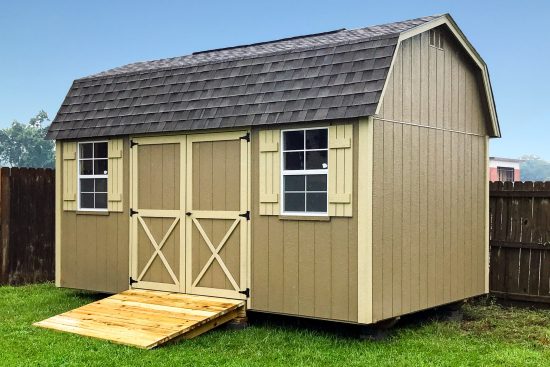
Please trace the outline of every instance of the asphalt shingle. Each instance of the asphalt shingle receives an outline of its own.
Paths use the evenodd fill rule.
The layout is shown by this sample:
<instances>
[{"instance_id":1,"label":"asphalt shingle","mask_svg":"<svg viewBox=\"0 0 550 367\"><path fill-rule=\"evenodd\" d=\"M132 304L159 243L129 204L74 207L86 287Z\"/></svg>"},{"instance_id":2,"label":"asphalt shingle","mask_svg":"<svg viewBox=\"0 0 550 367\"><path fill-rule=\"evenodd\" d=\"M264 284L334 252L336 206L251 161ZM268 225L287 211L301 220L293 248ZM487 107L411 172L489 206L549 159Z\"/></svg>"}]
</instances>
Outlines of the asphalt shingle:
<instances>
[{"instance_id":1,"label":"asphalt shingle","mask_svg":"<svg viewBox=\"0 0 550 367\"><path fill-rule=\"evenodd\" d=\"M373 114L376 109L398 40L399 34L438 17L431 16L400 22L352 30L341 30L262 43L196 53L181 57L129 64L74 81L46 136L52 139L64 139L219 128L359 117Z\"/></svg>"}]
</instances>

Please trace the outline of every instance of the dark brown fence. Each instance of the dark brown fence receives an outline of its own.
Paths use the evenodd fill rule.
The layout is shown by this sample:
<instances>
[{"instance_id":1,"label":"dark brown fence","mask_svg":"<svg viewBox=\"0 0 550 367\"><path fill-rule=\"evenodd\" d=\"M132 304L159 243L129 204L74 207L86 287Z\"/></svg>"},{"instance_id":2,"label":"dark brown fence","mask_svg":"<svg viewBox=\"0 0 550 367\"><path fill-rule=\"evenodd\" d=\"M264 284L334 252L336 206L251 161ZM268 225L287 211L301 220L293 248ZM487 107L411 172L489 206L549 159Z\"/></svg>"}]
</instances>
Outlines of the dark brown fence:
<instances>
[{"instance_id":1,"label":"dark brown fence","mask_svg":"<svg viewBox=\"0 0 550 367\"><path fill-rule=\"evenodd\" d=\"M499 297L523 301L534 301L550 303L550 182L495 182L490 184L490 287L491 293Z\"/></svg>"},{"instance_id":2,"label":"dark brown fence","mask_svg":"<svg viewBox=\"0 0 550 367\"><path fill-rule=\"evenodd\" d=\"M54 279L54 263L55 201L55 172L50 169L4 168L0 169L0 284L19 284L39 282Z\"/></svg>"}]
</instances>

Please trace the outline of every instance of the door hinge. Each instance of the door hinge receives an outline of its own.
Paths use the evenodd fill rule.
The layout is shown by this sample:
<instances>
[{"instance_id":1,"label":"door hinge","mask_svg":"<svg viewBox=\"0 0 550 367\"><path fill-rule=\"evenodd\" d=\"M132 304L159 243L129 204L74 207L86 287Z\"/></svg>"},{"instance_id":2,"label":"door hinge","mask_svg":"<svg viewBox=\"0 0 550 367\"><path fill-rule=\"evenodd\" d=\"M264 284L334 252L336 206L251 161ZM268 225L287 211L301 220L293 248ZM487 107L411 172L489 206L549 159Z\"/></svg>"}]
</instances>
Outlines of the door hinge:
<instances>
[{"instance_id":1,"label":"door hinge","mask_svg":"<svg viewBox=\"0 0 550 367\"><path fill-rule=\"evenodd\" d=\"M250 290L251 289L247 288L245 290L237 292L244 295L248 298L250 297Z\"/></svg>"},{"instance_id":2,"label":"door hinge","mask_svg":"<svg viewBox=\"0 0 550 367\"><path fill-rule=\"evenodd\" d=\"M133 284L138 282L139 281L135 280L130 276L129 279L129 283L131 287Z\"/></svg>"},{"instance_id":3,"label":"door hinge","mask_svg":"<svg viewBox=\"0 0 550 367\"><path fill-rule=\"evenodd\" d=\"M130 140L130 148L132 148L137 145L139 144L133 140Z\"/></svg>"},{"instance_id":4,"label":"door hinge","mask_svg":"<svg viewBox=\"0 0 550 367\"><path fill-rule=\"evenodd\" d=\"M131 208L130 207L129 214L131 218L134 214L138 214L138 211L136 211Z\"/></svg>"},{"instance_id":5,"label":"door hinge","mask_svg":"<svg viewBox=\"0 0 550 367\"><path fill-rule=\"evenodd\" d=\"M245 135L241 137L240 138L240 139L245 140L248 142L250 142L250 132L247 132L246 135Z\"/></svg>"},{"instance_id":6,"label":"door hinge","mask_svg":"<svg viewBox=\"0 0 550 367\"><path fill-rule=\"evenodd\" d=\"M250 211L246 211L245 213L241 214L238 215L241 217L247 218L245 219L249 221L250 219Z\"/></svg>"}]
</instances>

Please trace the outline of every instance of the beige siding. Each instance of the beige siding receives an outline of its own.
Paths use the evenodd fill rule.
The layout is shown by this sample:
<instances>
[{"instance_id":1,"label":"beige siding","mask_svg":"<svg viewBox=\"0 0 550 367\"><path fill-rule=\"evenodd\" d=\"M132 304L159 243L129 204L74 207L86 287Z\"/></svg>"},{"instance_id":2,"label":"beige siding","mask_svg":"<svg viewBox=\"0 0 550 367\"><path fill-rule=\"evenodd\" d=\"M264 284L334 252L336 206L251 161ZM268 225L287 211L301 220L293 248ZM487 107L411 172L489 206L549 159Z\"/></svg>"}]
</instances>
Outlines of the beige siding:
<instances>
[{"instance_id":1,"label":"beige siding","mask_svg":"<svg viewBox=\"0 0 550 367\"><path fill-rule=\"evenodd\" d=\"M384 97L380 115L374 121L373 210L373 321L380 320L455 301L484 293L485 271L485 193L486 128L489 124L480 92L479 70L463 56L452 41L446 37L444 51L429 47L427 33L403 41L399 49Z\"/></svg>"},{"instance_id":2,"label":"beige siding","mask_svg":"<svg viewBox=\"0 0 550 367\"><path fill-rule=\"evenodd\" d=\"M385 119L409 122L417 124L483 135L487 133L487 129L490 125L485 98L482 92L481 71L451 37L445 35L445 43L443 51L430 46L427 32L402 41L395 59L393 68L389 75L386 88L380 110L379 116Z\"/></svg>"},{"instance_id":3,"label":"beige siding","mask_svg":"<svg viewBox=\"0 0 550 367\"><path fill-rule=\"evenodd\" d=\"M356 322L357 315L357 206L353 204L353 216L349 218L343 217L332 217L329 221L315 220L293 220L283 219L278 216L267 216L259 215L259 134L259 130L254 130L252 136L252 221L252 288L252 309L264 311L320 318ZM353 203L357 201L357 175L353 173ZM354 139L357 139L357 124L354 123ZM354 161L358 158L354 149Z\"/></svg>"},{"instance_id":4,"label":"beige siding","mask_svg":"<svg viewBox=\"0 0 550 367\"><path fill-rule=\"evenodd\" d=\"M59 286L64 287L106 292L117 292L128 289L129 263L128 245L129 241L128 190L124 189L123 194L123 212L111 213L107 215L87 214L81 214L74 211L62 211L61 216L60 256L61 266ZM128 187L128 164L124 164L124 188ZM124 140L123 159L128 159L128 140ZM66 172L62 171L61 175L66 178ZM58 196L57 200L64 200ZM63 185L67 181L63 180Z\"/></svg>"}]
</instances>

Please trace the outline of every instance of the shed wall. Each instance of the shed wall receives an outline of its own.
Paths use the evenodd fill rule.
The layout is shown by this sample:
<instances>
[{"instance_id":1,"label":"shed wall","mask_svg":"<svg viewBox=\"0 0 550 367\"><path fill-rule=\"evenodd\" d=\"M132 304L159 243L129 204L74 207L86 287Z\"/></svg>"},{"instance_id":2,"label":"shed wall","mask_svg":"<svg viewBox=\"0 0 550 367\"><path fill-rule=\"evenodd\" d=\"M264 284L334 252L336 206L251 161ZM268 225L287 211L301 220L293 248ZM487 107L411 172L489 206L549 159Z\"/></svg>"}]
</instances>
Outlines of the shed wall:
<instances>
[{"instance_id":1,"label":"shed wall","mask_svg":"<svg viewBox=\"0 0 550 367\"><path fill-rule=\"evenodd\" d=\"M129 218L128 214L129 192L128 188L129 166L129 142L125 138L123 153L124 166L123 199L123 212L110 212L106 215L97 213L87 214L61 210L60 217L60 234L61 252L59 257L61 264L59 286L64 287L104 292L115 293L128 289L129 263ZM56 200L64 200L59 195Z\"/></svg>"},{"instance_id":2,"label":"shed wall","mask_svg":"<svg viewBox=\"0 0 550 367\"><path fill-rule=\"evenodd\" d=\"M486 128L489 122L483 109L484 103L474 66L460 55L458 48L451 39L446 38L444 51L430 46L427 32L402 42L389 79L379 116L374 119L373 176L373 321L380 320L455 301L485 293L486 267L486 221L487 177Z\"/></svg>"},{"instance_id":3,"label":"shed wall","mask_svg":"<svg viewBox=\"0 0 550 367\"><path fill-rule=\"evenodd\" d=\"M329 221L315 220L290 220L274 215L259 215L259 129L253 129L251 143L252 173L252 243L251 247L252 263L252 284L251 288L252 309L261 311L355 322L357 318L357 168L354 164L353 185L353 217L332 217ZM354 146L357 147L358 126L354 121ZM354 149L354 162L357 162L357 149Z\"/></svg>"}]
</instances>

